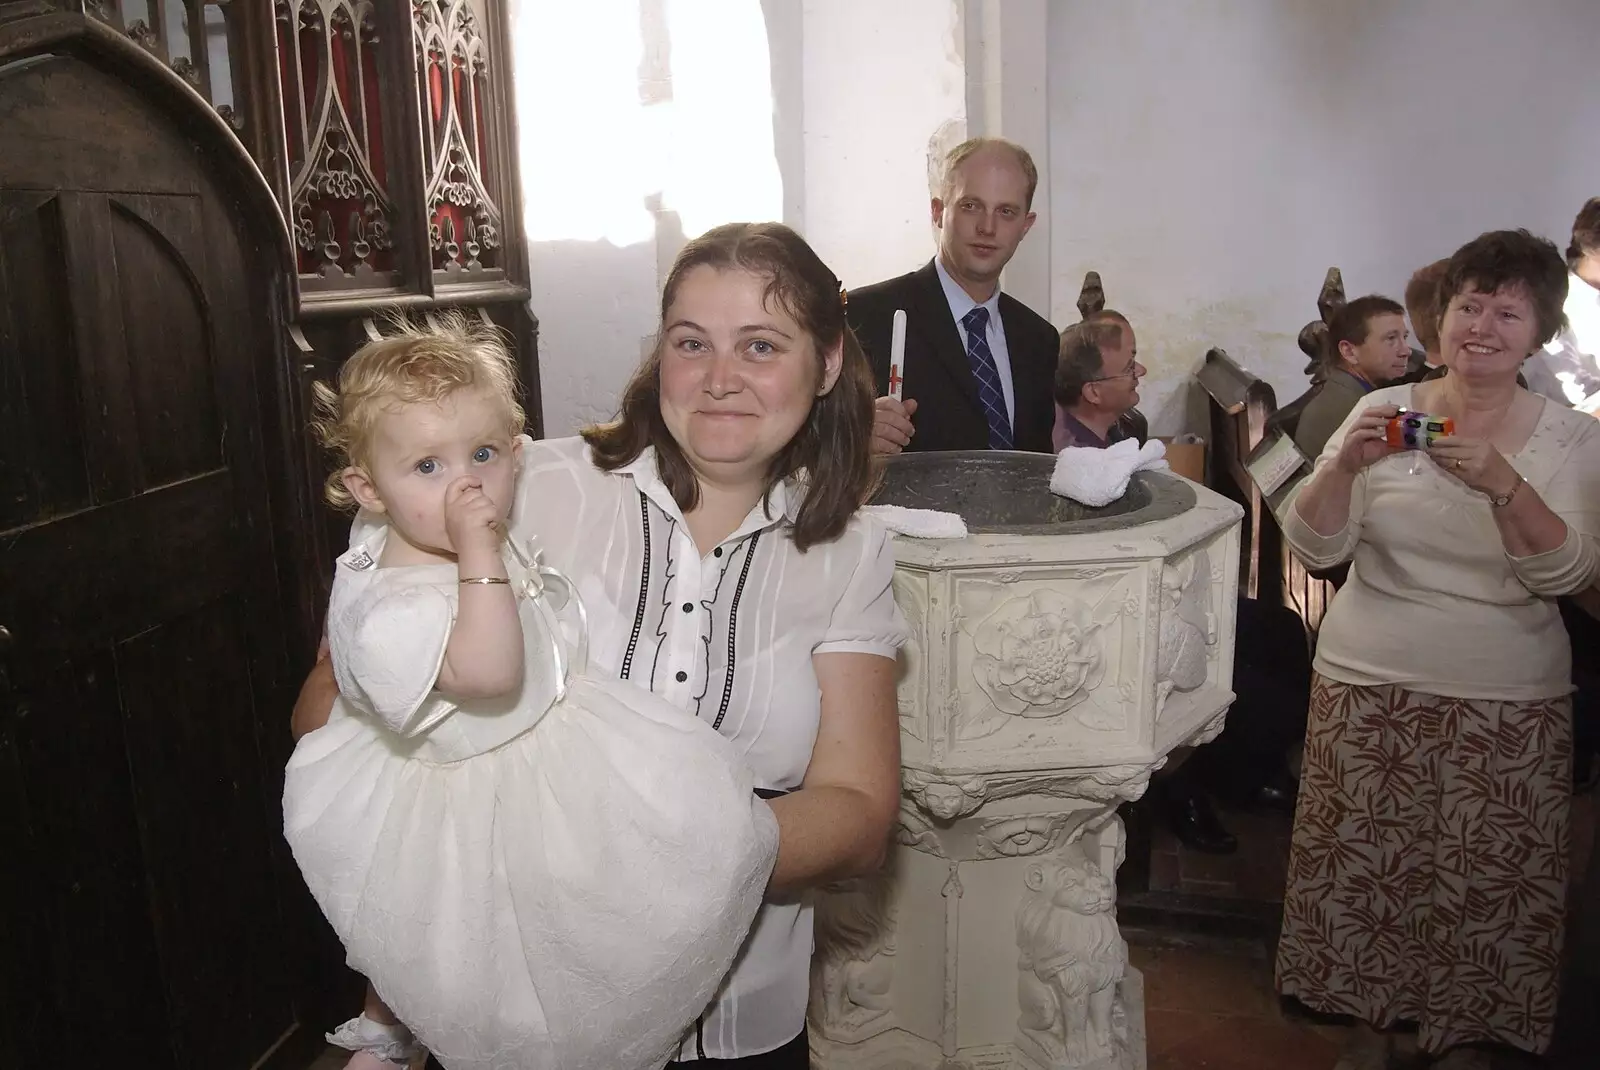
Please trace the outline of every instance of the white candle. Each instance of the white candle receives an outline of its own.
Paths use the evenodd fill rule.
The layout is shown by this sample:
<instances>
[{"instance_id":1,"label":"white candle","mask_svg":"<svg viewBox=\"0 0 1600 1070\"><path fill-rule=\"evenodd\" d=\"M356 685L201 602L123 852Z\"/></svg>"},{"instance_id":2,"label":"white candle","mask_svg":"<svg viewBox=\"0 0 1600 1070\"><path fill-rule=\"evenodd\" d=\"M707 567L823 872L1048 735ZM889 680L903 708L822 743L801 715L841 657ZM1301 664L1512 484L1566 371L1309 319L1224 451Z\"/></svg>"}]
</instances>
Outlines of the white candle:
<instances>
[{"instance_id":1,"label":"white candle","mask_svg":"<svg viewBox=\"0 0 1600 1070\"><path fill-rule=\"evenodd\" d=\"M907 317L905 310L897 308L893 315L888 387L888 396L898 401L902 398L904 358Z\"/></svg>"}]
</instances>

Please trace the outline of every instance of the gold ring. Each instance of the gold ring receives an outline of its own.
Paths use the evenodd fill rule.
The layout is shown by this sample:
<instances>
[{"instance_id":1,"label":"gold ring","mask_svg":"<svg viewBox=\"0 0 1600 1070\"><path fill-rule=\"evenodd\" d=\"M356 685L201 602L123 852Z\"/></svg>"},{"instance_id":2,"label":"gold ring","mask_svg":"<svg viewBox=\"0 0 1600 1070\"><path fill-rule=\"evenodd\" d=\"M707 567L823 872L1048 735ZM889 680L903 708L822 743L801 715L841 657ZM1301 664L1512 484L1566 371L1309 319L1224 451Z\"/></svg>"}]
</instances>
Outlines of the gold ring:
<instances>
[{"instance_id":1,"label":"gold ring","mask_svg":"<svg viewBox=\"0 0 1600 1070\"><path fill-rule=\"evenodd\" d=\"M1453 461L1453 465L1456 470L1460 470L1462 467L1462 462L1460 459L1456 459Z\"/></svg>"}]
</instances>

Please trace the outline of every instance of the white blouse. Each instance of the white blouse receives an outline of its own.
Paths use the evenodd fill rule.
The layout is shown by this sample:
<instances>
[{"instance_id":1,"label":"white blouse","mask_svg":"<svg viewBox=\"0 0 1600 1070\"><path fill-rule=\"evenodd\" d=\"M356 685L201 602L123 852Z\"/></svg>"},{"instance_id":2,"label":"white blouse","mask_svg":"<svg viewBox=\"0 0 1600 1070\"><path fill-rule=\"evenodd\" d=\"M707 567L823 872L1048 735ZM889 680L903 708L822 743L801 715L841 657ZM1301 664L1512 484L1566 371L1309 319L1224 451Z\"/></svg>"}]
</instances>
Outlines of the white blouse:
<instances>
[{"instance_id":1,"label":"white blouse","mask_svg":"<svg viewBox=\"0 0 1600 1070\"><path fill-rule=\"evenodd\" d=\"M514 537L535 538L547 564L565 572L577 583L589 615L591 668L638 682L715 726L741 749L762 787L784 791L801 787L817 735L821 699L811 655L828 652L859 652L893 658L909 634L892 594L894 558L887 529L858 515L839 538L801 554L790 540L788 522L799 501L795 486L779 486L719 547L701 557L678 506L658 475L653 449L617 473L603 473L592 464L586 442L572 438L525 443L512 526ZM714 1004L686 1033L678 1059L733 1059L763 1053L789 1042L804 1029L812 945L812 908L790 901L764 905L749 942Z\"/></svg>"}]
</instances>

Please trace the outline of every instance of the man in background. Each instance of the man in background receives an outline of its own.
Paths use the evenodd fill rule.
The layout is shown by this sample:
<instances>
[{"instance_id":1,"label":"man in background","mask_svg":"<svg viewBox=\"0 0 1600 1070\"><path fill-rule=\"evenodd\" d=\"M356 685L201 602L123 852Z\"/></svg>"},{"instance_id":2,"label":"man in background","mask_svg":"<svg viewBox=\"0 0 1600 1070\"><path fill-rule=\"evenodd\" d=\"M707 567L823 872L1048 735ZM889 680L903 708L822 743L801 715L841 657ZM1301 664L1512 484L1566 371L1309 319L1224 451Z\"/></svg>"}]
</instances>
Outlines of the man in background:
<instances>
[{"instance_id":1,"label":"man in background","mask_svg":"<svg viewBox=\"0 0 1600 1070\"><path fill-rule=\"evenodd\" d=\"M1391 299L1380 295L1370 295L1354 299L1338 309L1329 321L1325 355L1326 368L1323 385L1301 413L1293 436L1296 445L1307 458L1315 460L1332 434L1368 392L1406 376L1410 357L1404 307Z\"/></svg>"},{"instance_id":2,"label":"man in background","mask_svg":"<svg viewBox=\"0 0 1600 1070\"><path fill-rule=\"evenodd\" d=\"M932 220L940 235L937 255L920 270L848 292L847 316L873 368L879 393L873 439L873 451L1008 449L1051 453L1054 418L1052 391L1059 335L1049 321L1000 290L1000 275L1036 219L1031 208L1039 173L1025 148L1000 138L976 138L960 144L945 157L938 193L931 199ZM890 354L894 311L907 312L903 382L890 384ZM897 385L904 401L889 396Z\"/></svg>"},{"instance_id":3,"label":"man in background","mask_svg":"<svg viewBox=\"0 0 1600 1070\"><path fill-rule=\"evenodd\" d=\"M1216 812L1213 797L1239 807L1291 810L1298 790L1288 771L1287 752L1304 734L1311 673L1301 620L1292 610L1241 597L1236 603L1237 619L1233 680L1236 697L1221 736L1197 750L1169 774L1153 779L1149 797L1176 838L1190 849L1221 855L1236 851L1238 843ZM1138 362L1134 330L1122 314L1104 309L1062 332L1055 394L1061 417L1056 438L1058 447L1105 448L1122 439L1143 437L1128 424L1139 398L1137 386L1146 369Z\"/></svg>"},{"instance_id":4,"label":"man in background","mask_svg":"<svg viewBox=\"0 0 1600 1070\"><path fill-rule=\"evenodd\" d=\"M1445 374L1440 351L1439 329L1443 313L1439 290L1449 260L1445 257L1418 269L1408 281L1404 294L1404 301L1413 336L1421 349L1421 358L1412 362L1401 382L1422 382Z\"/></svg>"},{"instance_id":5,"label":"man in background","mask_svg":"<svg viewBox=\"0 0 1600 1070\"><path fill-rule=\"evenodd\" d=\"M1575 218L1566 255L1569 271L1569 289L1563 309L1567 324L1545 347L1526 362L1525 375L1530 389L1563 404L1592 412L1600 409L1600 197L1590 199Z\"/></svg>"},{"instance_id":6,"label":"man in background","mask_svg":"<svg viewBox=\"0 0 1600 1070\"><path fill-rule=\"evenodd\" d=\"M1144 437L1131 418L1139 399L1138 384L1147 371L1138 361L1135 332L1123 314L1110 309L1103 309L1061 332L1054 386L1056 420L1052 437L1055 451L1070 447L1104 448L1127 437Z\"/></svg>"}]
</instances>

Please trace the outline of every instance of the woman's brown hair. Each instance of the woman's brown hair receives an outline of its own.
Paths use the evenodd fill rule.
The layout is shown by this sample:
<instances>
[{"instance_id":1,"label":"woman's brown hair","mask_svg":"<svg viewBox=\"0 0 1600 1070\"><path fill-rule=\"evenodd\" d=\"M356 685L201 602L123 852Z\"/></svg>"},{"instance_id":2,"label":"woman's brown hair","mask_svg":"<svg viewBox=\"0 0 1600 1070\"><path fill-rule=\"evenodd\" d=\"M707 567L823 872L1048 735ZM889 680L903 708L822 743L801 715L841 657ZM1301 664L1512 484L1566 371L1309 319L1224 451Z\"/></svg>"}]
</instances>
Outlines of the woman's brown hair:
<instances>
[{"instance_id":1,"label":"woman's brown hair","mask_svg":"<svg viewBox=\"0 0 1600 1070\"><path fill-rule=\"evenodd\" d=\"M1450 263L1449 257L1432 262L1414 272L1407 284L1404 294L1404 300L1416 340L1426 354L1437 355L1440 347L1439 330L1445 302L1441 299L1440 285Z\"/></svg>"},{"instance_id":2,"label":"woman's brown hair","mask_svg":"<svg viewBox=\"0 0 1600 1070\"><path fill-rule=\"evenodd\" d=\"M1600 197L1595 197L1588 200L1575 218L1572 229L1571 240L1566 251L1566 258L1569 268L1575 270L1585 255L1592 254L1600 254Z\"/></svg>"},{"instance_id":3,"label":"woman's brown hair","mask_svg":"<svg viewBox=\"0 0 1600 1070\"><path fill-rule=\"evenodd\" d=\"M1487 232L1467 243L1452 255L1440 283L1439 300L1441 310L1447 310L1451 302L1470 285L1483 293L1494 293L1505 287L1525 287L1535 314L1538 346L1543 346L1561 329L1565 321L1563 310L1568 288L1568 269L1554 243L1524 229Z\"/></svg>"},{"instance_id":4,"label":"woman's brown hair","mask_svg":"<svg viewBox=\"0 0 1600 1070\"><path fill-rule=\"evenodd\" d=\"M779 223L735 223L722 225L689 242L678 255L662 290L661 304L662 325L686 274L703 265L720 271L741 270L766 279L764 298L791 316L810 337L816 350L818 381L823 373L823 355L837 344L842 348L842 368L833 389L815 399L805 424L768 465L764 494L793 476L803 483L803 501L792 523L791 538L799 550L835 539L876 487L878 473L870 453L875 388L867 360L845 318L845 296L839 281L798 233ZM582 430L599 468L611 472L633 462L648 447L654 447L660 475L680 508L687 513L699 504L699 483L689 462L661 415L660 369L663 338L659 339L625 387L616 421Z\"/></svg>"}]
</instances>

